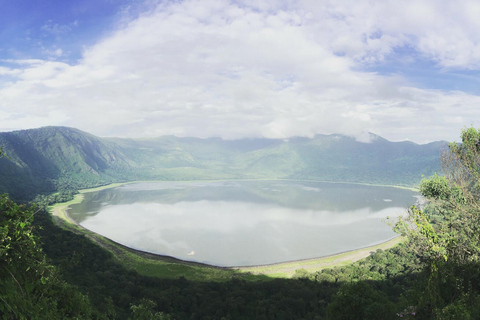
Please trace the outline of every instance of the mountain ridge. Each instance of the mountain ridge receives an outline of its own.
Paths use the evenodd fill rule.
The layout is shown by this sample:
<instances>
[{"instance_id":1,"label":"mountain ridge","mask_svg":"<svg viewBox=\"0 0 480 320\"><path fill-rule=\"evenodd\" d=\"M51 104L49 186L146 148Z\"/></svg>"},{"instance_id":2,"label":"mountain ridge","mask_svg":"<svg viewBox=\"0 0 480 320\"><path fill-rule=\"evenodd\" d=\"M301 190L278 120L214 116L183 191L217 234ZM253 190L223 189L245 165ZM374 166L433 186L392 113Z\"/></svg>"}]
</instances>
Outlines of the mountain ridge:
<instances>
[{"instance_id":1,"label":"mountain ridge","mask_svg":"<svg viewBox=\"0 0 480 320\"><path fill-rule=\"evenodd\" d=\"M76 189L123 181L146 180L246 179L297 179L373 183L412 186L417 185L423 175L428 176L440 170L440 152L448 144L442 141L419 145L409 141L391 142L379 136L369 133L370 142L361 142L353 138L340 135L317 135L312 138L296 137L285 139L252 138L233 140L224 140L220 138L200 138L167 136L140 139L122 138L101 138L75 128L63 127L45 127L41 128L0 133L0 145L9 158L0 158L0 192L7 192L17 198L27 198L36 193L47 193L63 189Z\"/></svg>"}]
</instances>

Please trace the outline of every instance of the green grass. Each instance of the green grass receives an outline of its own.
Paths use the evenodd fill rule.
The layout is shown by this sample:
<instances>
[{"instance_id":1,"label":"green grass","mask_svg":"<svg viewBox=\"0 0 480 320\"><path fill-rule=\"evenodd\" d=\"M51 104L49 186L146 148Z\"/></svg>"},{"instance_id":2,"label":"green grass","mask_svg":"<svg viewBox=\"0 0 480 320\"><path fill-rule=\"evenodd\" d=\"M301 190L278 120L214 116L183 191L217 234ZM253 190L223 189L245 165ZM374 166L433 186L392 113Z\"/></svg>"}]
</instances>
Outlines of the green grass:
<instances>
[{"instance_id":1,"label":"green grass","mask_svg":"<svg viewBox=\"0 0 480 320\"><path fill-rule=\"evenodd\" d=\"M330 256L298 261L296 261L262 266L246 267L238 268L243 272L249 272L253 274L262 274L269 277L280 278L290 278L295 272L295 270L301 269L305 269L310 272L319 271L326 268L332 268L334 267L348 265L356 261L361 260L357 257L367 255L371 252L374 252L378 249L386 249L395 246L403 241L401 237L397 237L383 243L373 246L354 250Z\"/></svg>"},{"instance_id":2,"label":"green grass","mask_svg":"<svg viewBox=\"0 0 480 320\"><path fill-rule=\"evenodd\" d=\"M184 277L189 280L200 281L226 281L235 278L240 278L251 281L262 280L268 279L268 277L261 275L255 275L227 268L218 268L207 266L196 265L188 262L168 262L153 258L146 258L134 253L128 253L126 257L124 255L121 262L126 266L137 271L141 275L165 278L175 278Z\"/></svg>"},{"instance_id":3,"label":"green grass","mask_svg":"<svg viewBox=\"0 0 480 320\"><path fill-rule=\"evenodd\" d=\"M80 195L81 194L91 192L101 191L102 190L116 187L128 184L135 183L135 181L133 182L128 182L114 183L103 186L92 188L85 189L79 190Z\"/></svg>"},{"instance_id":4,"label":"green grass","mask_svg":"<svg viewBox=\"0 0 480 320\"><path fill-rule=\"evenodd\" d=\"M67 210L70 205L79 203L83 200L84 196L82 193L78 193L80 194L75 195L74 199L71 200L67 202L57 203L53 205L47 207L47 211L49 211L54 217L58 217L59 218L65 223L71 226L77 226L77 224L72 220L68 217Z\"/></svg>"},{"instance_id":5,"label":"green grass","mask_svg":"<svg viewBox=\"0 0 480 320\"><path fill-rule=\"evenodd\" d=\"M140 252L126 247L112 241L104 237L84 229L84 234L94 242L112 253L117 260L123 265L129 269L133 269L141 275L161 278L176 279L183 277L188 280L197 281L215 281L219 282L226 281L236 278L240 278L249 281L268 280L269 278L263 275L256 275L246 272L229 268L215 267L192 262L187 262L164 256Z\"/></svg>"}]
</instances>

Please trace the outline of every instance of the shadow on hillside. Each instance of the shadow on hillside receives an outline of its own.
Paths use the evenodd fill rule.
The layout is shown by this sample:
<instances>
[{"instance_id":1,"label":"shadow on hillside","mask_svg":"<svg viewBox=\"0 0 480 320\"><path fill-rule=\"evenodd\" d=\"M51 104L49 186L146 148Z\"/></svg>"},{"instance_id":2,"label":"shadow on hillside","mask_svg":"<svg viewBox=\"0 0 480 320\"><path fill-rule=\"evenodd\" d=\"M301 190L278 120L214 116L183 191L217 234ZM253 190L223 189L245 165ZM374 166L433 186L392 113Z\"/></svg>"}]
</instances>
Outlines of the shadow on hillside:
<instances>
[{"instance_id":1,"label":"shadow on hillside","mask_svg":"<svg viewBox=\"0 0 480 320\"><path fill-rule=\"evenodd\" d=\"M156 310L171 315L176 319L328 319L350 319L394 319L399 314L411 312L410 306L418 297L409 293L421 279L421 275L414 266L403 266L390 259L388 255L380 255L377 260L371 258L367 265L356 264L353 268L346 267L327 270L313 274L297 273L297 279L277 279L265 281L263 277L250 276L247 281L241 274L229 273L229 278L222 281L190 281L182 277L175 279L166 279L143 276L120 265L111 253L96 245L83 235L73 233L56 226L47 212L39 212L36 217L36 224L43 227L36 232L42 237L45 252L53 264L58 266L67 282L78 286L82 292L87 293L93 306L101 312L107 313L107 299L113 301L117 319L127 319L130 315L131 304L139 304L142 299L148 299L156 304ZM350 279L363 278L368 279L351 284Z\"/></svg>"}]
</instances>

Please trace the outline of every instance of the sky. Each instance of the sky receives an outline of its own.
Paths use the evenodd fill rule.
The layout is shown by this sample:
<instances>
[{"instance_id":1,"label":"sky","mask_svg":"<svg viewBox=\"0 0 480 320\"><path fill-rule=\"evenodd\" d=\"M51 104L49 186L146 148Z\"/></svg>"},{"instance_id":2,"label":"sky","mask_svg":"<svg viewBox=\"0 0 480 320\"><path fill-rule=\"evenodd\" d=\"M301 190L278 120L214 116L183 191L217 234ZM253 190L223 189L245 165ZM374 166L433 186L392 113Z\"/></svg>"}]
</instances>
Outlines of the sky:
<instances>
[{"instance_id":1,"label":"sky","mask_svg":"<svg viewBox=\"0 0 480 320\"><path fill-rule=\"evenodd\" d=\"M285 139L296 136L311 137L317 134L342 134L363 139L367 131L393 141L409 140L421 144L439 140L458 141L462 128L480 125L480 2L464 0L376 0L278 0L188 0L184 1L128 0L0 0L0 132L54 125L74 127L102 137L153 137L165 135L231 139L263 137Z\"/></svg>"}]
</instances>

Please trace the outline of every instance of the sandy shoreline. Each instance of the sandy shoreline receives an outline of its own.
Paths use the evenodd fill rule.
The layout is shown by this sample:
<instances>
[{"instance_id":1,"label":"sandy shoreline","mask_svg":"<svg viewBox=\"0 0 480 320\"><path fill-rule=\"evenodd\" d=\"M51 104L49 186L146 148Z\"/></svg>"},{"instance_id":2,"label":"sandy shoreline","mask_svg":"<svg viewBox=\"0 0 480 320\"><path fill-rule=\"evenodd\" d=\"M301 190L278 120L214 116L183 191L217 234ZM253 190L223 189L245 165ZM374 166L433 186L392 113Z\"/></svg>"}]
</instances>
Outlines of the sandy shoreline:
<instances>
[{"instance_id":1,"label":"sandy shoreline","mask_svg":"<svg viewBox=\"0 0 480 320\"><path fill-rule=\"evenodd\" d=\"M261 275L260 274L276 277L290 277L299 269L304 269L309 272L314 272L322 269L349 264L367 257L379 249L385 250L394 246L403 240L399 236L376 245L352 250L322 257L306 259L256 266L222 267L187 261L164 255L151 253L127 247L114 241L94 233L93 241L114 253L114 248L100 239L104 238L127 250L143 257L149 257L154 260L176 261L178 263L192 264L207 267L211 267L216 269L235 270L242 272ZM80 203L83 199L84 193L97 191L130 183L126 183L120 183L89 189L80 190L73 200L63 203L56 204L48 208L52 215L60 219L65 223L72 227L81 229L86 233L90 234L90 238L92 238L92 231L84 228L69 217L67 210L69 206L76 203Z\"/></svg>"},{"instance_id":2,"label":"sandy shoreline","mask_svg":"<svg viewBox=\"0 0 480 320\"><path fill-rule=\"evenodd\" d=\"M107 244L106 240L120 247L144 258L169 262L215 268L216 269L232 270L259 275L265 275L286 278L290 277L299 269L304 269L309 272L315 272L323 269L350 264L356 261L366 258L379 249L385 250L394 246L402 241L402 237L396 237L385 242L372 246L352 250L331 255L314 258L256 266L236 267L222 267L195 262L182 260L174 257L147 252L128 247L97 234L93 233L79 225L69 217L66 210L71 203L66 203L61 206L54 206L51 211L52 214L68 224L81 229L95 242L115 254L117 253L111 244Z\"/></svg>"},{"instance_id":3,"label":"sandy shoreline","mask_svg":"<svg viewBox=\"0 0 480 320\"><path fill-rule=\"evenodd\" d=\"M315 258L273 264L260 266L244 267L236 267L232 268L245 272L249 272L253 274L276 275L281 277L284 276L292 276L295 272L295 270L304 269L309 272L313 272L321 270L321 269L350 264L356 261L366 258L379 249L385 250L394 246L402 242L402 238L399 236L385 242L372 246L352 250L327 256Z\"/></svg>"}]
</instances>

